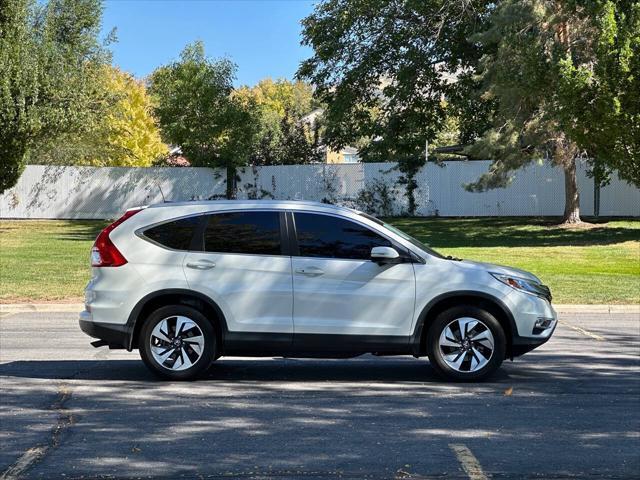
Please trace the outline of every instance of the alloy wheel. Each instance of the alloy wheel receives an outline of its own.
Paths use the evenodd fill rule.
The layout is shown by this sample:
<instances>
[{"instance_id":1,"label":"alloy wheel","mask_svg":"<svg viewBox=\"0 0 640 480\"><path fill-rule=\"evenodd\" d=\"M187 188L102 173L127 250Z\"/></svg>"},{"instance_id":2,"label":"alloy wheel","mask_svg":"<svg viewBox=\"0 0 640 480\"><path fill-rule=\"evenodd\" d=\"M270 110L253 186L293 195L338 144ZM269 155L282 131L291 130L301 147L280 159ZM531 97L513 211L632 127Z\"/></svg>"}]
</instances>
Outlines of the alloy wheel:
<instances>
[{"instance_id":1,"label":"alloy wheel","mask_svg":"<svg viewBox=\"0 0 640 480\"><path fill-rule=\"evenodd\" d=\"M157 363L168 370L175 371L185 370L193 366L203 355L205 340L201 329L194 321L187 317L178 315L165 318L157 323L153 329L150 338L150 344L152 356Z\"/></svg>"},{"instance_id":2,"label":"alloy wheel","mask_svg":"<svg viewBox=\"0 0 640 480\"><path fill-rule=\"evenodd\" d=\"M444 361L450 368L463 373L475 372L486 366L492 358L495 347L494 336L486 324L476 318L464 317L451 321L443 330L439 338L439 345L440 353Z\"/></svg>"}]
</instances>

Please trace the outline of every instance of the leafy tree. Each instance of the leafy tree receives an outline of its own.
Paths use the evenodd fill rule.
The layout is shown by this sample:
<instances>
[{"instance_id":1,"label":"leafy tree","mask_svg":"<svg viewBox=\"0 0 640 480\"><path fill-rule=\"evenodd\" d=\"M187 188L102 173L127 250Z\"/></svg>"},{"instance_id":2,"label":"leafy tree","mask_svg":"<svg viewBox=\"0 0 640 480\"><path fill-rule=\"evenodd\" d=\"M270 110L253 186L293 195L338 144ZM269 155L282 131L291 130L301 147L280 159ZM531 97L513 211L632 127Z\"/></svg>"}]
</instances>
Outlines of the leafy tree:
<instances>
[{"instance_id":1,"label":"leafy tree","mask_svg":"<svg viewBox=\"0 0 640 480\"><path fill-rule=\"evenodd\" d=\"M280 149L281 151L281 158L280 162L283 164L306 164L320 161L320 155L318 147L313 143L305 126L299 121L295 122L290 119L289 112L286 112L281 121L281 127L282 137Z\"/></svg>"},{"instance_id":2,"label":"leafy tree","mask_svg":"<svg viewBox=\"0 0 640 480\"><path fill-rule=\"evenodd\" d=\"M512 172L535 159L546 158L565 168L565 222L580 222L575 159L579 154L596 159L594 167L600 177L606 168L615 168L623 178L638 183L639 159L638 43L640 37L638 1L594 0L521 0L458 2L431 0L324 0L303 23L304 43L314 48L314 55L300 66L298 75L313 82L320 100L327 103L325 140L334 148L364 140L363 159L398 159L409 180L427 139L431 144L447 126L447 115L456 116L461 142L474 145L466 151L473 156L495 159L489 172L469 188L482 189L505 186Z\"/></svg>"},{"instance_id":3,"label":"leafy tree","mask_svg":"<svg viewBox=\"0 0 640 480\"><path fill-rule=\"evenodd\" d=\"M579 101L566 101L563 113L563 123L569 135L596 160L595 166L596 178L604 179L611 169L616 170L620 177L640 186L640 100L638 96L640 89L640 2L636 1L617 1L579 2L577 9L589 15L590 21L572 25L573 29L587 27L591 33L588 37L590 54L595 61L568 55L560 64L561 81L560 92L563 97ZM582 32L576 37L575 32L567 31L572 43L585 41Z\"/></svg>"},{"instance_id":4,"label":"leafy tree","mask_svg":"<svg viewBox=\"0 0 640 480\"><path fill-rule=\"evenodd\" d=\"M186 156L195 166L224 167L227 171L227 198L234 198L237 167L247 164L257 130L256 109L252 101L244 101L232 95L236 66L228 59L212 60L206 56L202 42L196 42L184 48L179 60L155 70L150 77L150 90L156 100L155 113L160 123L163 137L167 142L179 145Z\"/></svg>"},{"instance_id":5,"label":"leafy tree","mask_svg":"<svg viewBox=\"0 0 640 480\"><path fill-rule=\"evenodd\" d=\"M256 104L268 111L276 113L280 119L287 114L293 119L298 120L318 106L317 102L314 98L313 94L313 90L309 84L301 81L289 81L285 79L280 79L275 81L270 78L267 78L260 81L253 87L243 86L237 90L236 95L243 97L251 97Z\"/></svg>"},{"instance_id":6,"label":"leafy tree","mask_svg":"<svg viewBox=\"0 0 640 480\"><path fill-rule=\"evenodd\" d=\"M449 117L456 112L453 108L448 109L442 99L452 96L455 75L474 62L480 53L477 45L466 40L483 22L490 2L452 2L444 0L325 0L317 5L313 13L303 20L303 43L313 48L314 55L299 67L298 76L309 81L315 86L318 99L325 104L323 141L334 149L357 144L363 161L398 161L401 182L405 183L410 215L417 209L414 194L417 187L415 176L424 162L425 142L433 143L443 129L450 130ZM474 136L463 131L472 124L460 122L461 135Z\"/></svg>"},{"instance_id":7,"label":"leafy tree","mask_svg":"<svg viewBox=\"0 0 640 480\"><path fill-rule=\"evenodd\" d=\"M283 154L282 150L283 136L280 119L276 113L259 109L258 122L259 125L253 150L250 156L249 162L253 165L278 165L283 163Z\"/></svg>"},{"instance_id":8,"label":"leafy tree","mask_svg":"<svg viewBox=\"0 0 640 480\"><path fill-rule=\"evenodd\" d=\"M234 92L234 96L257 107L258 111L259 129L250 162L255 165L294 164L301 163L310 163L318 160L317 140L313 138L312 132L301 122L302 117L318 106L313 97L313 91L310 85L300 81L291 82L283 79L274 81L268 78L260 81L255 87L242 87Z\"/></svg>"},{"instance_id":9,"label":"leafy tree","mask_svg":"<svg viewBox=\"0 0 640 480\"><path fill-rule=\"evenodd\" d=\"M61 135L80 134L90 131L99 123L109 102L109 93L103 90L99 81L101 68L109 60L108 53L98 39L102 9L100 0L50 0L46 3L38 3L33 0L0 0L0 193L16 183L33 148L55 140Z\"/></svg>"},{"instance_id":10,"label":"leafy tree","mask_svg":"<svg viewBox=\"0 0 640 480\"><path fill-rule=\"evenodd\" d=\"M107 164L111 165L134 166L150 166L154 161L168 153L168 149L161 139L157 122L153 115L153 105L143 82L136 80L130 75L112 67L107 73L108 89L119 94L120 99L109 111L105 119L108 143L125 154L107 159Z\"/></svg>"},{"instance_id":11,"label":"leafy tree","mask_svg":"<svg viewBox=\"0 0 640 480\"><path fill-rule=\"evenodd\" d=\"M587 156L595 159L596 170L608 165L614 166L624 178L640 183L640 105L637 98L640 37L640 8L637 2L581 1L553 1L531 0L525 2L510 0L500 2L490 17L488 28L474 37L484 48L485 52L478 65L478 72L483 81L482 96L492 100L495 106L491 114L492 125L469 151L477 155L487 155L495 160L489 172L481 177L471 188L482 189L505 185L508 181L510 172L536 159L546 158L563 168L565 175L565 223L580 223L579 196L576 175L576 157Z\"/></svg>"},{"instance_id":12,"label":"leafy tree","mask_svg":"<svg viewBox=\"0 0 640 480\"><path fill-rule=\"evenodd\" d=\"M425 141L434 140L447 116L442 100L451 90L450 72L455 72L477 56L478 48L465 40L482 20L486 2L474 2L473 8L469 8L469 2L451 2L444 0L328 0L318 4L313 14L303 20L303 43L314 48L314 55L302 63L298 75L314 84L319 99L326 104L324 140L332 147L337 148L367 140L360 153L364 160L394 159L411 161L424 156Z\"/></svg>"},{"instance_id":13,"label":"leafy tree","mask_svg":"<svg viewBox=\"0 0 640 480\"><path fill-rule=\"evenodd\" d=\"M129 74L110 66L104 66L102 79L104 87L112 96L113 100L107 108L102 122L95 129L80 136L63 135L54 143L38 150L32 157L39 163L47 163L104 166L116 166L147 167L152 165L154 161L167 155L168 149L161 139L158 125L152 113L153 107L144 83L135 79Z\"/></svg>"}]
</instances>

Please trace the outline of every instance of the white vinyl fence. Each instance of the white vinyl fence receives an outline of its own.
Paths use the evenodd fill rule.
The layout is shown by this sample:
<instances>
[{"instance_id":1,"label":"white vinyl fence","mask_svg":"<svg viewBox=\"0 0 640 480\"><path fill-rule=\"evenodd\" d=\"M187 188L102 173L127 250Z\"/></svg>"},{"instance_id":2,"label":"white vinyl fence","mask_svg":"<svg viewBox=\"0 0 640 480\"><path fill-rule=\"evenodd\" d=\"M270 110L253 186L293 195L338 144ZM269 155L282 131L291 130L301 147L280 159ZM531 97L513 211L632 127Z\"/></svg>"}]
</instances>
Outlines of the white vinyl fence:
<instances>
[{"instance_id":1,"label":"white vinyl fence","mask_svg":"<svg viewBox=\"0 0 640 480\"><path fill-rule=\"evenodd\" d=\"M226 171L204 168L109 168L30 165L26 168L17 185L0 196L0 218L59 218L100 219L117 217L129 207L166 201L180 201L223 197L226 189ZM415 194L417 205L416 216L562 216L564 205L564 180L562 170L546 164L533 164L515 173L513 180L508 187L481 193L467 192L463 186L475 180L488 169L490 161L457 162L425 165L416 176L418 187ZM405 187L395 163L362 163L337 165L302 165L249 167L240 170L237 185L237 198L313 200L345 205L380 215L400 215L407 212L408 205ZM609 186L602 187L600 197L600 216L640 216L640 190L614 176ZM589 216L594 214L594 183L586 174L586 164L578 163L578 176L582 213Z\"/></svg>"}]
</instances>

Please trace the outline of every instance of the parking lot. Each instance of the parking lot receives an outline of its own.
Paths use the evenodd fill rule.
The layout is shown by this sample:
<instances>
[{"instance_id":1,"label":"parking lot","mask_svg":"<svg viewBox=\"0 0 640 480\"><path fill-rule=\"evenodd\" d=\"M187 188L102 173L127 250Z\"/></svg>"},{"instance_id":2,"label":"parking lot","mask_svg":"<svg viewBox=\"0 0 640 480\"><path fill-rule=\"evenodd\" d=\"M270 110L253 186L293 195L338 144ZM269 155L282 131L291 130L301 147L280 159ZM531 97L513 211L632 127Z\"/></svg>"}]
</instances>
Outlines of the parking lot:
<instances>
[{"instance_id":1,"label":"parking lot","mask_svg":"<svg viewBox=\"0 0 640 480\"><path fill-rule=\"evenodd\" d=\"M640 319L637 313L578 313L561 315L561 322L551 342L514 362L507 361L490 383L450 384L438 380L425 359L366 356L345 360L253 359L220 358L205 380L187 383L167 383L154 379L140 361L137 353L93 348L77 326L76 313L3 313L0 322L0 473L0 478L166 477L171 478L474 478L638 478L640 471Z\"/></svg>"}]
</instances>

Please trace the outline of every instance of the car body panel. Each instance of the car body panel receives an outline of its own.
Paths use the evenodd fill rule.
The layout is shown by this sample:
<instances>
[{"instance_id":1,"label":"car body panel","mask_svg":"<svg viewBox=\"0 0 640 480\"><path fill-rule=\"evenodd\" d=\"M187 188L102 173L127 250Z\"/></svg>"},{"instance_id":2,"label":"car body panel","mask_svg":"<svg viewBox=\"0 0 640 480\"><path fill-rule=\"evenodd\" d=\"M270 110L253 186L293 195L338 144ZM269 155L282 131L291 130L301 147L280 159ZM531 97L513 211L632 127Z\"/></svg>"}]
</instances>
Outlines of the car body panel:
<instances>
[{"instance_id":1,"label":"car body panel","mask_svg":"<svg viewBox=\"0 0 640 480\"><path fill-rule=\"evenodd\" d=\"M474 268L470 269L460 265L458 261L432 257L423 264L414 264L416 283L416 305L414 318L412 324L412 330L416 326L421 314L434 298L456 291L475 292L483 296L501 301L513 289L495 279L489 273Z\"/></svg>"},{"instance_id":2,"label":"car body panel","mask_svg":"<svg viewBox=\"0 0 640 480\"><path fill-rule=\"evenodd\" d=\"M114 268L92 268L92 277L85 289L85 307L92 321L109 324L125 324L128 316L138 299L137 295L146 285L145 281L132 264L128 263L120 267Z\"/></svg>"},{"instance_id":3,"label":"car body panel","mask_svg":"<svg viewBox=\"0 0 640 480\"><path fill-rule=\"evenodd\" d=\"M321 258L293 257L294 319L295 333L307 334L382 335L410 335L415 301L415 283L412 263L380 265L368 260L328 259ZM314 269L324 273L318 275L299 273Z\"/></svg>"},{"instance_id":4,"label":"car body panel","mask_svg":"<svg viewBox=\"0 0 640 480\"><path fill-rule=\"evenodd\" d=\"M224 314L228 331L251 332L293 333L293 292L291 272L291 256L271 256L198 252L187 252L184 258L184 270L190 289L203 293L216 302ZM202 260L214 263L214 268L204 270L189 268L187 264L196 264Z\"/></svg>"}]
</instances>

